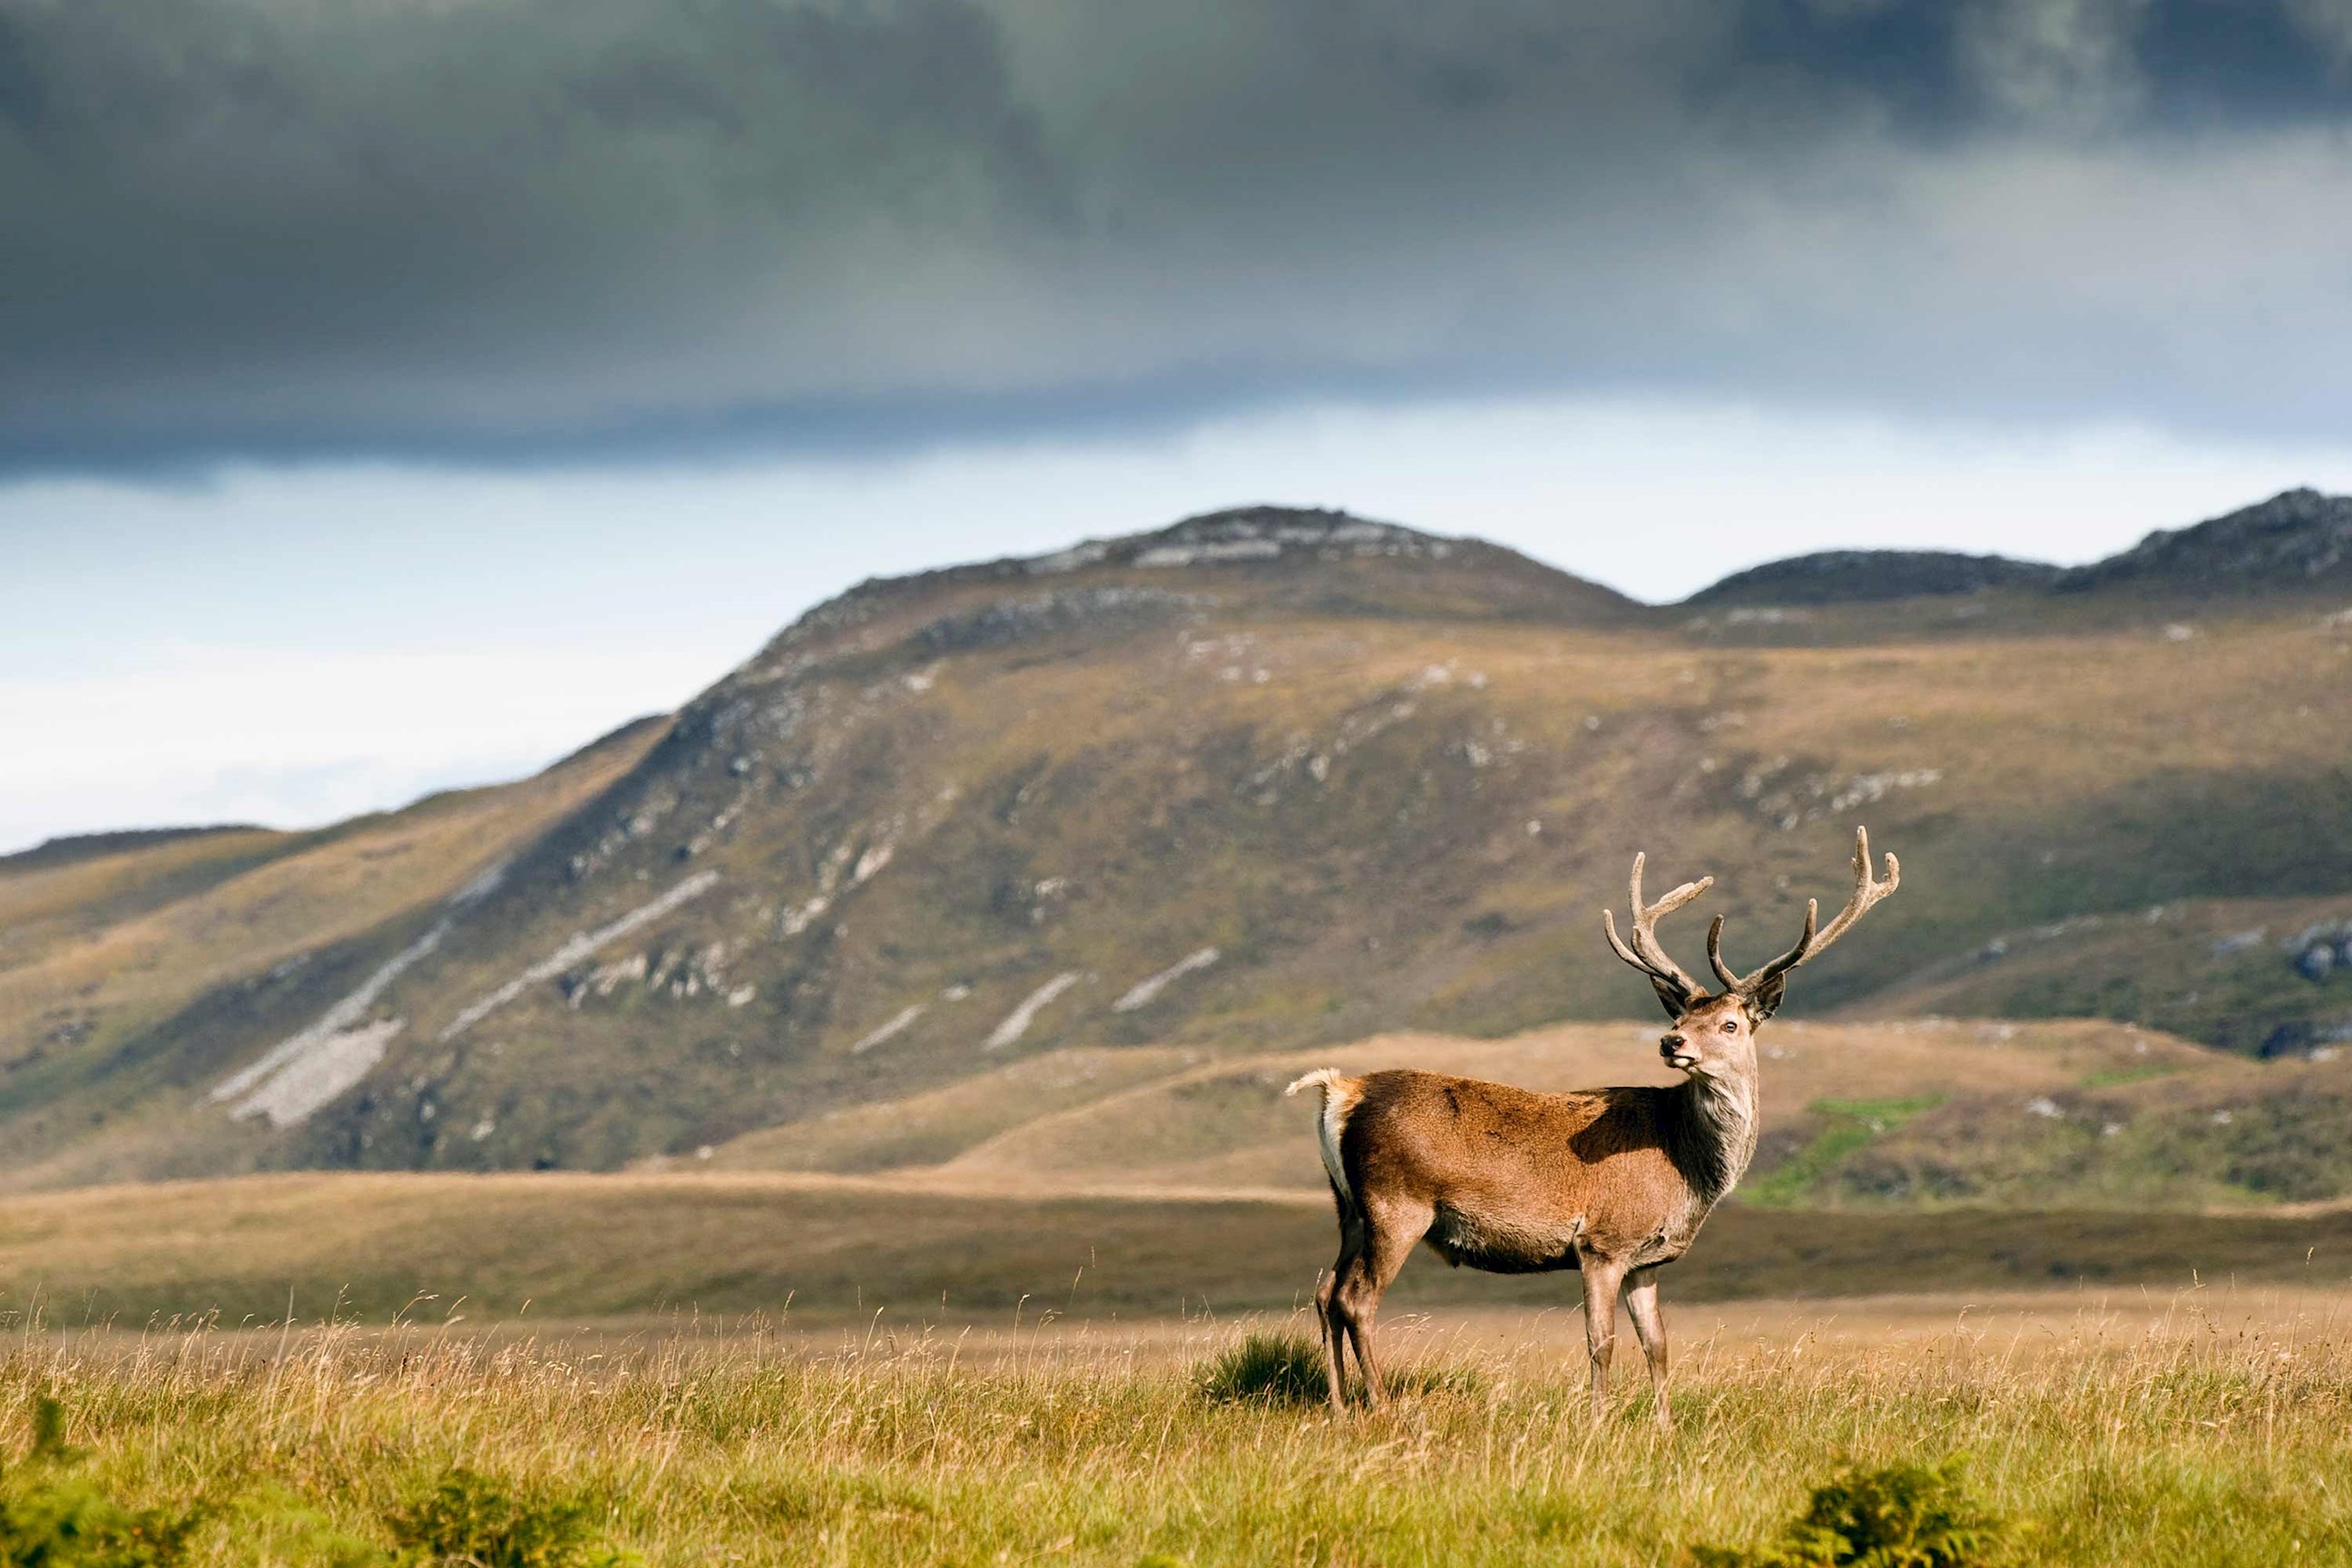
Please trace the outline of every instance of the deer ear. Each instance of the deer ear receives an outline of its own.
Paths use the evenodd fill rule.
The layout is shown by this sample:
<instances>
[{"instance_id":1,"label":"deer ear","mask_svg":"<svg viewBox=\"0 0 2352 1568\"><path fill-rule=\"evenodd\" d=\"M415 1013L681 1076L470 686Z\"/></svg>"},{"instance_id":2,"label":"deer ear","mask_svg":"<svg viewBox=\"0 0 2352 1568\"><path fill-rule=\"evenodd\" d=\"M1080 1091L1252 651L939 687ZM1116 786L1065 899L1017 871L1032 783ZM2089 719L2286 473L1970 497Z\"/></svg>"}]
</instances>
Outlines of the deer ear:
<instances>
[{"instance_id":1,"label":"deer ear","mask_svg":"<svg viewBox=\"0 0 2352 1568\"><path fill-rule=\"evenodd\" d=\"M1775 1015L1784 1000L1786 978L1783 974L1772 976L1762 983L1746 998L1748 1009L1754 1022L1760 1024Z\"/></svg>"},{"instance_id":2,"label":"deer ear","mask_svg":"<svg viewBox=\"0 0 2352 1568\"><path fill-rule=\"evenodd\" d=\"M1654 991L1670 1020L1679 1021L1685 1010L1685 1002L1662 980L1652 976Z\"/></svg>"}]
</instances>

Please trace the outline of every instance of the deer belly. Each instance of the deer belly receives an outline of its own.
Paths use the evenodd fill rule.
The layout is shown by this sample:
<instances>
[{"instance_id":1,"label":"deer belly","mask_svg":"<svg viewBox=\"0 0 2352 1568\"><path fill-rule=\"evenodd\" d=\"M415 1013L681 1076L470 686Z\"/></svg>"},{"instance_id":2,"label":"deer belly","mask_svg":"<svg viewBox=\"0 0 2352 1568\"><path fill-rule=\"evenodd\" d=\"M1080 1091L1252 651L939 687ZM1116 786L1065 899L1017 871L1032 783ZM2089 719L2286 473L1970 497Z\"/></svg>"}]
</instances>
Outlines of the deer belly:
<instances>
[{"instance_id":1,"label":"deer belly","mask_svg":"<svg viewBox=\"0 0 2352 1568\"><path fill-rule=\"evenodd\" d=\"M1424 1241L1451 1265L1499 1273L1529 1273L1577 1268L1576 1241L1585 1226L1581 1216L1495 1216L1439 1204Z\"/></svg>"}]
</instances>

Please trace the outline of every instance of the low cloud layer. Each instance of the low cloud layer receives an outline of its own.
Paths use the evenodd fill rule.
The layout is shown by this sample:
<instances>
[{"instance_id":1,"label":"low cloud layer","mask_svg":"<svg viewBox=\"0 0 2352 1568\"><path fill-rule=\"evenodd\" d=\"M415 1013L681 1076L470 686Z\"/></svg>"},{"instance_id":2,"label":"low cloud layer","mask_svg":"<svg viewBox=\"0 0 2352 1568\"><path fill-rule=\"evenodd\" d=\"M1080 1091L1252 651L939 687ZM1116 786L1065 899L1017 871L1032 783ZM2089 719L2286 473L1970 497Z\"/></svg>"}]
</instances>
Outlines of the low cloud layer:
<instances>
[{"instance_id":1,"label":"low cloud layer","mask_svg":"<svg viewBox=\"0 0 2352 1568\"><path fill-rule=\"evenodd\" d=\"M346 456L494 462L721 447L856 448L952 437L1158 425L1309 396L1391 399L1538 391L1689 394L2007 418L2129 418L2223 435L2329 435L2341 426L2352 310L2352 0L1205 0L1165 6L1038 0L0 0L0 470L140 470L240 457Z\"/></svg>"}]
</instances>

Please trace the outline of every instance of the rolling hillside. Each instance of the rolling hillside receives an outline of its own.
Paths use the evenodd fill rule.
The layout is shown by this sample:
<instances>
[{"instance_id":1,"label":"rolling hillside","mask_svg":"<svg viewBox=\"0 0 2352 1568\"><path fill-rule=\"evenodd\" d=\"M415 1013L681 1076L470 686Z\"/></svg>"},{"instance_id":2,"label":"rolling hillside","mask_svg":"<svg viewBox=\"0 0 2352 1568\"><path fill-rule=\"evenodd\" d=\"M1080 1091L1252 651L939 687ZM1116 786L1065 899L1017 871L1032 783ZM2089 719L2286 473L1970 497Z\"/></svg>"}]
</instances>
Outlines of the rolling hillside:
<instances>
[{"instance_id":1,"label":"rolling hillside","mask_svg":"<svg viewBox=\"0 0 2352 1568\"><path fill-rule=\"evenodd\" d=\"M1286 1056L1234 1057L1180 1047L1059 1050L1007 1062L950 1086L750 1134L709 1152L614 1174L305 1173L0 1197L0 1327L205 1319L270 1323L284 1314L491 1322L777 1314L802 1327L830 1324L1005 1322L1018 1309L1095 1317L1289 1309L1330 1255L1330 1208L1303 1103L1279 1094L1292 1074L1329 1059L1360 1068L1408 1062L1547 1087L1656 1077L1654 1028L1620 1023L1559 1026L1497 1040L1402 1034ZM2168 1291L2208 1280L2336 1290L2352 1276L2352 1174L2340 1141L2352 1064L2252 1061L2123 1025L1921 1021L1886 1025L1777 1024L1766 1041L1767 1138L1754 1176L1673 1274L1675 1300L2148 1286ZM1551 1275L1503 1279L1415 1258L1391 1300L1401 1307L1550 1307L1574 1300L1575 1283Z\"/></svg>"},{"instance_id":2,"label":"rolling hillside","mask_svg":"<svg viewBox=\"0 0 2352 1568\"><path fill-rule=\"evenodd\" d=\"M1504 1037L1561 1019L1624 1019L1653 1005L1592 929L1638 847L1667 879L1714 872L1735 962L1787 942L1808 894L1835 900L1854 822L1904 858L1905 891L1792 989L1791 1021L1944 1015L2129 1018L2182 1037L2165 1047L2326 1057L2352 1028L2352 577L2332 547L2345 504L2297 493L2139 549L2129 573L1920 569L1763 572L1685 606L1647 607L1503 550L1334 513L1249 508L1057 553L867 584L810 613L667 722L633 728L535 779L307 836L232 831L55 848L0 864L0 1180L20 1187L312 1166L449 1170L607 1169L662 1158L867 1172L975 1158L927 1107L982 1104L1033 1061L1140 1093L1178 1069L1207 1072L1192 1096L1233 1098L1224 1067L1408 1029ZM1958 1084L1871 1146L1877 1166L1819 1158L1783 1183L1787 1202L1868 1204L2003 1194L1915 1151L1975 1092ZM2261 1187L2187 1156L2138 1195L2183 1204ZM1275 1181L1222 1121L1190 1155L1221 1184ZM1835 1110L1805 1110L1784 1161L1847 1127ZM1041 1083L1024 1121L1087 1098ZM1891 1097L1822 1087L1790 1106ZM2244 558L2230 595L2207 592L2222 561Z\"/></svg>"}]
</instances>

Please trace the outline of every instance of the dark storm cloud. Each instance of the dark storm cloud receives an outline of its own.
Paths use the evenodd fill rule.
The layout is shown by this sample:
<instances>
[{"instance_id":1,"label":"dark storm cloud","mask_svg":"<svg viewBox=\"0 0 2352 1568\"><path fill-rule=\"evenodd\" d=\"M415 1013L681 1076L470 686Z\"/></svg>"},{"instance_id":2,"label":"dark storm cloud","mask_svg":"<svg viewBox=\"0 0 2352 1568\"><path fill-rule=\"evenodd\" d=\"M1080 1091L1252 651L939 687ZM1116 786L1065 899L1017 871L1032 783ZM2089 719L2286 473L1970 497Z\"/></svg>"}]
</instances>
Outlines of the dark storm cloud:
<instances>
[{"instance_id":1,"label":"dark storm cloud","mask_svg":"<svg viewBox=\"0 0 2352 1568\"><path fill-rule=\"evenodd\" d=\"M1997 126L2014 107L2021 77L2067 89L2060 110L2113 110L2120 89L2143 130L2239 130L2336 121L2352 107L2347 67L2352 38L2352 6L2327 0L2182 0L2011 5L1901 3L1889 0L1748 0L1738 8L1738 70L1786 68L1821 89L1835 89L1874 99L1905 132L1922 138L1959 137Z\"/></svg>"},{"instance_id":2,"label":"dark storm cloud","mask_svg":"<svg viewBox=\"0 0 2352 1568\"><path fill-rule=\"evenodd\" d=\"M1975 413L2126 416L2274 433L2340 430L2352 331L2352 0L1192 0L1170 6L1043 0L0 0L0 466L123 468L251 456L365 454L491 461L726 446L845 446L1174 420L1308 394L1390 397L1528 390L1692 392Z\"/></svg>"}]
</instances>

